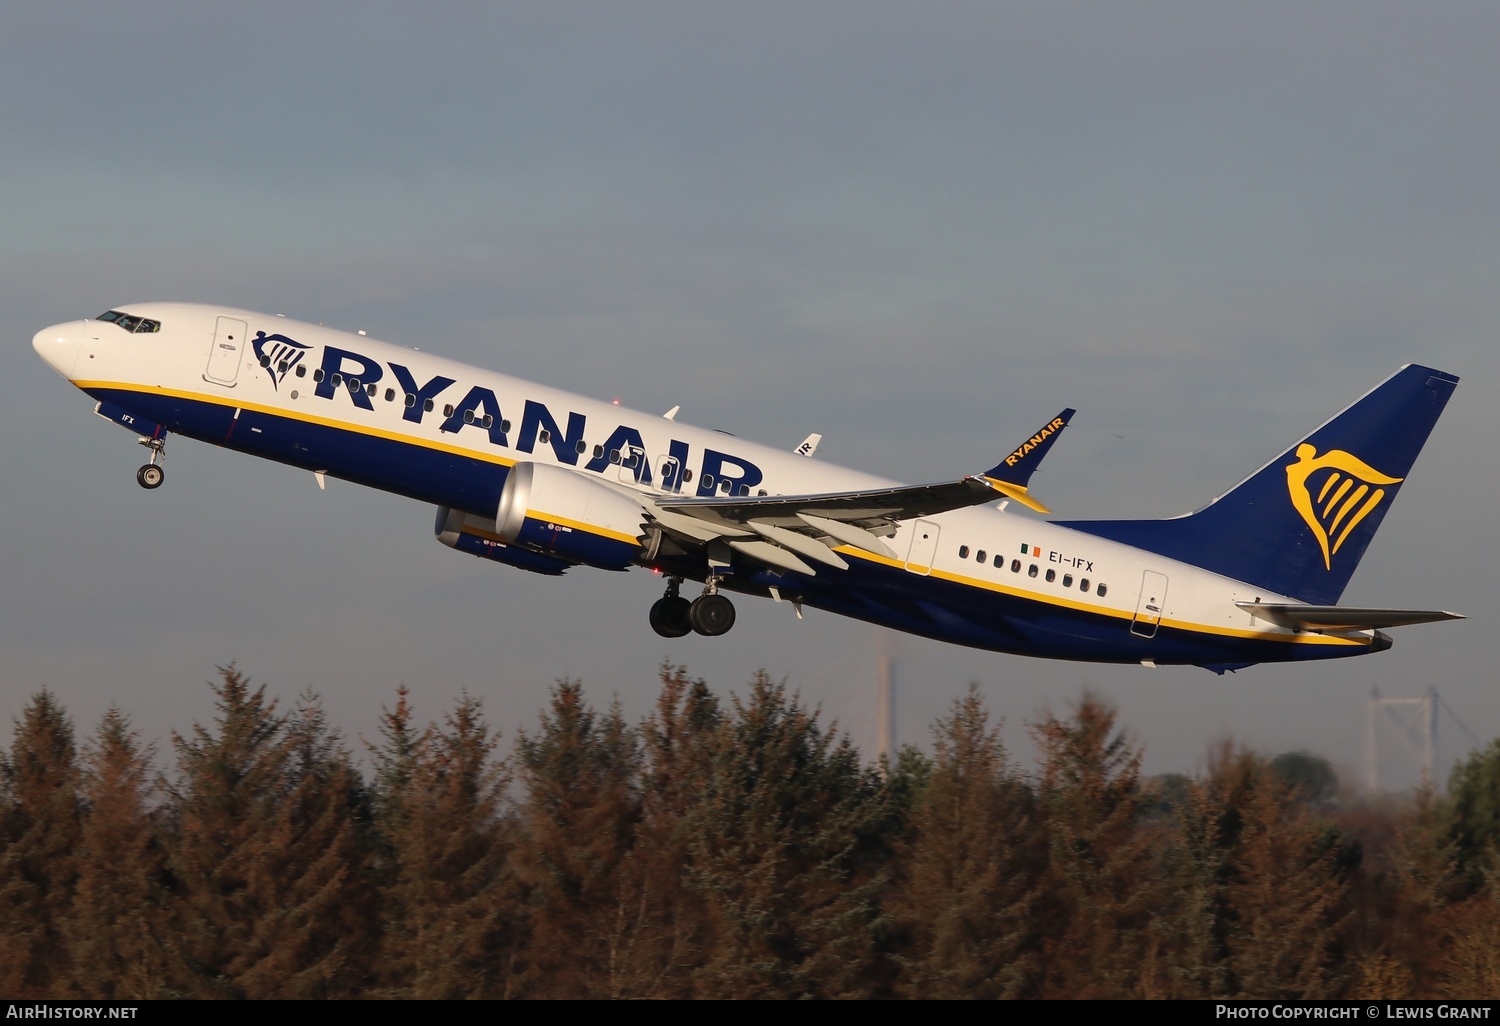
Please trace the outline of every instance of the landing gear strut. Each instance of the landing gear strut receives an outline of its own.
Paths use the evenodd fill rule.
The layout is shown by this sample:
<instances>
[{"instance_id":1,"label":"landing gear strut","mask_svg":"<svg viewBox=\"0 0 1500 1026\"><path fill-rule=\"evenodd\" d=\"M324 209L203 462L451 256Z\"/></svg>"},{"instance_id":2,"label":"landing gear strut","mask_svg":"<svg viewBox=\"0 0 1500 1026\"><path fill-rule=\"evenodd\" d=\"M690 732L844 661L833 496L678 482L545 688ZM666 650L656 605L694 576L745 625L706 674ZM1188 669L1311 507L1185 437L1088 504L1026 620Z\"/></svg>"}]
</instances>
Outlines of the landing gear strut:
<instances>
[{"instance_id":1,"label":"landing gear strut","mask_svg":"<svg viewBox=\"0 0 1500 1026\"><path fill-rule=\"evenodd\" d=\"M143 438L138 439L138 443L151 450L151 455L147 464L140 467L137 472L137 480L141 487L150 490L160 486L164 479L164 451L165 437Z\"/></svg>"},{"instance_id":2,"label":"landing gear strut","mask_svg":"<svg viewBox=\"0 0 1500 1026\"><path fill-rule=\"evenodd\" d=\"M669 578L666 594L652 605L650 612L650 623L654 631L663 637L674 638L684 636L694 629L690 617L691 603L677 594L682 578Z\"/></svg>"}]
</instances>

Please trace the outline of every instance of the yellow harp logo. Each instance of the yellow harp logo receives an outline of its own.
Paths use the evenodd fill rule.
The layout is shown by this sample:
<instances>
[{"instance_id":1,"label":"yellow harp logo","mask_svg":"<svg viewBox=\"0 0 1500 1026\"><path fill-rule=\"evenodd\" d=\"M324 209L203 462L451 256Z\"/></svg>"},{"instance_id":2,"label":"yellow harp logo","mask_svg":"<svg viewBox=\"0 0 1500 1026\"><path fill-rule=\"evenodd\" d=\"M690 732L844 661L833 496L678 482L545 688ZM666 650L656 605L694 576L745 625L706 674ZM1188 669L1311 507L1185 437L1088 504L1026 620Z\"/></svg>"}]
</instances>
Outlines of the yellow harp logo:
<instances>
[{"instance_id":1,"label":"yellow harp logo","mask_svg":"<svg viewBox=\"0 0 1500 1026\"><path fill-rule=\"evenodd\" d=\"M1330 450L1318 457L1312 444L1302 443L1296 450L1297 462L1286 466L1290 499L1320 544L1327 569L1331 569L1331 558L1354 530L1379 504L1386 495L1385 486L1400 483L1403 479L1383 475L1355 456L1343 450Z\"/></svg>"}]
</instances>

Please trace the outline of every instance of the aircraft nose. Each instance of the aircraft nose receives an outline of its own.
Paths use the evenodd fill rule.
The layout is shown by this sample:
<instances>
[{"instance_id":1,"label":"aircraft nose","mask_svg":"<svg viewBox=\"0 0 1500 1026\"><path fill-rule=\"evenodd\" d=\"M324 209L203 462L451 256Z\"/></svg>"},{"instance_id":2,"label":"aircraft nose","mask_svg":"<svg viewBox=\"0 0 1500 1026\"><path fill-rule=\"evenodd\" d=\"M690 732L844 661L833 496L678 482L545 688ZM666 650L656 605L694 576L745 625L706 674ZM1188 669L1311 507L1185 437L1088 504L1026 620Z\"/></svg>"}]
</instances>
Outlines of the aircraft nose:
<instances>
[{"instance_id":1,"label":"aircraft nose","mask_svg":"<svg viewBox=\"0 0 1500 1026\"><path fill-rule=\"evenodd\" d=\"M82 344L82 322L74 321L47 327L33 337L33 347L40 357L61 375L70 379Z\"/></svg>"}]
</instances>

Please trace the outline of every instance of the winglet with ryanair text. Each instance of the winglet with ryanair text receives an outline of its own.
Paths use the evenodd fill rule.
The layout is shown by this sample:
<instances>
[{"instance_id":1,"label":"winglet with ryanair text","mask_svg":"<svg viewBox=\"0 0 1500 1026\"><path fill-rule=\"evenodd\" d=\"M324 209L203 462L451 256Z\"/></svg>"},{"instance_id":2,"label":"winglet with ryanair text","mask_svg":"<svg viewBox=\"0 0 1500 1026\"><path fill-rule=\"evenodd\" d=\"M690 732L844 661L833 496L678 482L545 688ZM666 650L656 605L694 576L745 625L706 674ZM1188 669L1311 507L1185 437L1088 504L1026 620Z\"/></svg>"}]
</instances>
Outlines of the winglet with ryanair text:
<instances>
[{"instance_id":1,"label":"winglet with ryanair text","mask_svg":"<svg viewBox=\"0 0 1500 1026\"><path fill-rule=\"evenodd\" d=\"M1029 494L1028 481L1076 410L1069 408L1063 410L994 467L981 476L992 488L1040 513L1049 515L1052 511Z\"/></svg>"}]
</instances>

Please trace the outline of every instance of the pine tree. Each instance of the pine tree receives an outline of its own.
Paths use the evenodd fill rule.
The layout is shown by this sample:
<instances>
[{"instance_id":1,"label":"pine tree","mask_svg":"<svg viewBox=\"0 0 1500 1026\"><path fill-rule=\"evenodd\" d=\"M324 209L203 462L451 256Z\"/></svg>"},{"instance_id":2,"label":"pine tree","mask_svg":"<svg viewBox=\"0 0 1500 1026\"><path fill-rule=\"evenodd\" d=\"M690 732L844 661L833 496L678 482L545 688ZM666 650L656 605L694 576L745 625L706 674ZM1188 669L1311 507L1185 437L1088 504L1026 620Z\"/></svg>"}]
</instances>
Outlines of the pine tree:
<instances>
[{"instance_id":1,"label":"pine tree","mask_svg":"<svg viewBox=\"0 0 1500 1026\"><path fill-rule=\"evenodd\" d=\"M892 900L907 937L900 990L905 996L928 998L1004 998L1025 993L1031 981L1038 924L1032 908L1036 878L1047 854L1036 843L1038 833L1031 791L1010 764L997 727L991 729L985 703L973 687L933 729L934 756L913 812L910 839L901 848L904 876Z\"/></svg>"},{"instance_id":2,"label":"pine tree","mask_svg":"<svg viewBox=\"0 0 1500 1026\"><path fill-rule=\"evenodd\" d=\"M1154 995L1153 963L1148 928L1164 895L1153 889L1153 831L1144 819L1153 802L1140 783L1140 751L1115 729L1115 711L1099 697L1085 692L1066 721L1049 714L1030 728L1042 758L1042 775L1037 787L1039 826L1047 845L1047 867L1032 906L1047 930L1039 962L1038 997L1121 997Z\"/></svg>"},{"instance_id":3,"label":"pine tree","mask_svg":"<svg viewBox=\"0 0 1500 1026\"><path fill-rule=\"evenodd\" d=\"M109 708L85 753L81 792L86 808L78 850L78 884L66 932L71 953L73 988L82 996L104 1000L155 999L170 996L167 987L168 953L163 943L169 894L164 885L165 852L153 808L153 746L141 746L127 716L116 707Z\"/></svg>"},{"instance_id":4,"label":"pine tree","mask_svg":"<svg viewBox=\"0 0 1500 1026\"><path fill-rule=\"evenodd\" d=\"M705 899L689 882L691 821L716 752L724 717L719 702L702 679L690 679L684 666L662 665L659 674L661 686L655 709L640 729L644 759L640 824L630 866L638 890L633 907L622 907L620 917L622 995L661 998L692 996L695 972L707 962L711 947L711 930Z\"/></svg>"},{"instance_id":5,"label":"pine tree","mask_svg":"<svg viewBox=\"0 0 1500 1026\"><path fill-rule=\"evenodd\" d=\"M415 730L405 688L401 689L395 710L386 710L381 725L383 743L371 748L375 764L377 824L389 856L381 932L382 992L390 996L420 999L513 997L522 942L520 897L507 861L515 828L502 800L510 779L493 755L496 740L485 723L479 700L463 695L440 729Z\"/></svg>"},{"instance_id":6,"label":"pine tree","mask_svg":"<svg viewBox=\"0 0 1500 1026\"><path fill-rule=\"evenodd\" d=\"M625 724L617 703L602 717L584 700L580 683L562 679L552 689L551 700L535 733L522 732L517 743L517 761L522 792L519 842L514 856L521 880L530 893L529 959L535 981L527 993L536 996L577 997L626 997L630 910L634 909L639 890L630 863L640 811L639 783L640 753L636 733Z\"/></svg>"},{"instance_id":7,"label":"pine tree","mask_svg":"<svg viewBox=\"0 0 1500 1026\"><path fill-rule=\"evenodd\" d=\"M358 779L341 744L328 728L315 696L306 694L290 719L277 714L263 686L252 689L247 678L232 666L221 670L214 731L195 725L191 739L174 735L179 781L171 797L176 824L170 863L180 892L177 961L181 988L197 996L302 997L347 995L363 984L349 958L367 933L360 915L365 905L365 867L355 839L355 820L360 802Z\"/></svg>"},{"instance_id":8,"label":"pine tree","mask_svg":"<svg viewBox=\"0 0 1500 1026\"><path fill-rule=\"evenodd\" d=\"M1214 753L1207 778L1195 784L1181 812L1182 840L1174 855L1179 945L1174 958L1185 987L1180 996L1246 999L1307 999L1333 996L1340 982L1335 971L1344 915L1342 904L1351 852L1337 831L1311 811L1300 794L1257 755L1225 745Z\"/></svg>"},{"instance_id":9,"label":"pine tree","mask_svg":"<svg viewBox=\"0 0 1500 1026\"><path fill-rule=\"evenodd\" d=\"M65 930L77 879L77 854L82 820L73 724L53 694L42 690L27 703L15 725L11 751L0 767L0 926L0 992L19 998L73 996L67 978L71 967Z\"/></svg>"},{"instance_id":10,"label":"pine tree","mask_svg":"<svg viewBox=\"0 0 1500 1026\"><path fill-rule=\"evenodd\" d=\"M746 698L733 700L733 713L717 731L717 743L688 818L690 878L702 897L712 924L712 950L696 977L696 992L705 997L819 997L860 995L871 988L879 961L876 941L880 894L889 872L890 802L877 772L863 768L848 738L818 724L817 715L760 672Z\"/></svg>"}]
</instances>

